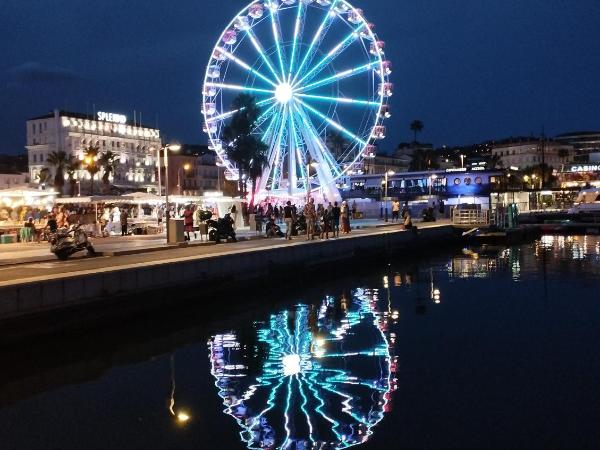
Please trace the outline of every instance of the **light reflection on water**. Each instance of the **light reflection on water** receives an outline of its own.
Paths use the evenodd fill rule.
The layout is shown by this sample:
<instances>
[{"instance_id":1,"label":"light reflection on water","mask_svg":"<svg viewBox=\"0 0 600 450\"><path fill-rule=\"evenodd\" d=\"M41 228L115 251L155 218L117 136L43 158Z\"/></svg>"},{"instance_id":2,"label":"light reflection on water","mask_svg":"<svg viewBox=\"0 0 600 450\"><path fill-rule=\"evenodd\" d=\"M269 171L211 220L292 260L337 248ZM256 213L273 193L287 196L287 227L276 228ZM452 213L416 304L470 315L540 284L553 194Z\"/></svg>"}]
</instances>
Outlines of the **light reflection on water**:
<instances>
[{"instance_id":1,"label":"light reflection on water","mask_svg":"<svg viewBox=\"0 0 600 450\"><path fill-rule=\"evenodd\" d=\"M318 305L297 305L293 310L284 310L271 315L267 320L255 323L248 339L241 338L235 331L214 335L209 342L211 370L224 405L224 412L233 417L241 428L240 437L249 449L271 448L320 449L346 448L367 441L373 432L372 428L380 422L390 407L389 402L395 386L395 359L390 352L394 348L387 328L392 311L381 310L379 291L359 288L339 297L328 296Z\"/></svg>"},{"instance_id":2,"label":"light reflection on water","mask_svg":"<svg viewBox=\"0 0 600 450\"><path fill-rule=\"evenodd\" d=\"M414 449L485 448L493 440L498 448L600 448L600 437L593 434L600 416L597 383L600 372L597 343L600 339L600 238L591 236L543 236L538 242L507 248L474 248L467 251L418 260L411 257L382 264L373 270L313 286L283 286L277 299L269 298L260 310L188 327L160 330L161 317L156 322L156 338L143 341L125 330L114 331L116 344L97 355L87 350L85 338L81 360L60 363L70 350L57 345L55 365L11 359L0 377L0 448L4 449L149 448L290 449L305 450L359 447L368 450L397 447ZM11 376L11 371L29 365L25 375ZM206 309L201 308L183 314L202 316ZM537 437L549 435L555 441L539 442ZM82 416L89 425L79 427Z\"/></svg>"}]
</instances>

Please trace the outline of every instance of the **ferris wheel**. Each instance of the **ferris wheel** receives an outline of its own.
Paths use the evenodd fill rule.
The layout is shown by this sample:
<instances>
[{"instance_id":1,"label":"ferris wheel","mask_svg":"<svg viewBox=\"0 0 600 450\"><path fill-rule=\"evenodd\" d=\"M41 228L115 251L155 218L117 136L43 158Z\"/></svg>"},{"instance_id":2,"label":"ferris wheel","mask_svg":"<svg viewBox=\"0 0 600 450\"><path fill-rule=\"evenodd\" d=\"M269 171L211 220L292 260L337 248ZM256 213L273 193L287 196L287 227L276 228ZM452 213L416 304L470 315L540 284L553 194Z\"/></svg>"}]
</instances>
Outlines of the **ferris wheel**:
<instances>
[{"instance_id":1,"label":"ferris wheel","mask_svg":"<svg viewBox=\"0 0 600 450\"><path fill-rule=\"evenodd\" d=\"M385 137L384 119L391 115L387 101L394 89L388 78L391 71L391 62L384 58L385 43L376 37L373 24L366 20L362 11L344 0L259 0L251 3L241 10L224 29L213 49L205 73L203 91L204 130L209 136L211 148L216 152L228 179L237 180L239 176L238 168L227 157L227 143L222 140L222 133L229 120L239 111L231 106L240 92L252 95L261 112L251 131L267 145L267 163L257 183L255 194L261 197L293 197L317 191L330 200L339 197L338 186L342 177L361 172L363 159L375 155L375 141Z\"/></svg>"}]
</instances>

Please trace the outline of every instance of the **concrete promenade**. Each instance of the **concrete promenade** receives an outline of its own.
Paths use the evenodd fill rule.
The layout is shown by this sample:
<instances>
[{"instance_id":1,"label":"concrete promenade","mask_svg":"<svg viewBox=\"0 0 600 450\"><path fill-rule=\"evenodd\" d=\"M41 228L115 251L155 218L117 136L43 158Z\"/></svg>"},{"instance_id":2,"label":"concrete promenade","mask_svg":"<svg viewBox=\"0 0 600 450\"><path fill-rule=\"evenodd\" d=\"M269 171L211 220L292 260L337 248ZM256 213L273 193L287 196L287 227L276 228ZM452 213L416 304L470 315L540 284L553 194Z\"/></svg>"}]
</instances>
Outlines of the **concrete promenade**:
<instances>
[{"instance_id":1,"label":"concrete promenade","mask_svg":"<svg viewBox=\"0 0 600 450\"><path fill-rule=\"evenodd\" d=\"M73 259L65 262L56 260L0 266L0 320L24 316L108 299L123 298L123 302L131 295L162 288L204 283L216 288L222 283L230 283L270 276L283 272L291 275L302 268L310 270L310 266L346 260L361 255L384 256L405 248L439 244L450 241L455 237L454 227L441 223L420 224L418 233L400 230L397 225L380 228L362 228L338 239L306 241L303 235L290 242L282 239L252 239L236 243L216 245L195 245L160 251L144 252L119 256L107 256Z\"/></svg>"}]
</instances>

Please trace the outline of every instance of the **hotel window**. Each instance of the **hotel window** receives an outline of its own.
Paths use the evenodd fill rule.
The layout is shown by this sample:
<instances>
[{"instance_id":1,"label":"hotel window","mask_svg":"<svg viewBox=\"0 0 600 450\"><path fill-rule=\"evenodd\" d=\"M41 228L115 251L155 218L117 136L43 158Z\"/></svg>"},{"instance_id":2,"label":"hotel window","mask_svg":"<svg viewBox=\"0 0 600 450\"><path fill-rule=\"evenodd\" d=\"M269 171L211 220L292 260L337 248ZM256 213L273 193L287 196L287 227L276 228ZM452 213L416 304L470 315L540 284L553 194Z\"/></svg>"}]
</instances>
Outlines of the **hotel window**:
<instances>
[{"instance_id":1,"label":"hotel window","mask_svg":"<svg viewBox=\"0 0 600 450\"><path fill-rule=\"evenodd\" d=\"M35 153L33 156L33 162L36 163L37 161L37 156Z\"/></svg>"},{"instance_id":2,"label":"hotel window","mask_svg":"<svg viewBox=\"0 0 600 450\"><path fill-rule=\"evenodd\" d=\"M114 141L111 141L111 147L114 147Z\"/></svg>"},{"instance_id":3,"label":"hotel window","mask_svg":"<svg viewBox=\"0 0 600 450\"><path fill-rule=\"evenodd\" d=\"M103 140L102 142L102 146L105 147L106 147L106 140Z\"/></svg>"}]
</instances>

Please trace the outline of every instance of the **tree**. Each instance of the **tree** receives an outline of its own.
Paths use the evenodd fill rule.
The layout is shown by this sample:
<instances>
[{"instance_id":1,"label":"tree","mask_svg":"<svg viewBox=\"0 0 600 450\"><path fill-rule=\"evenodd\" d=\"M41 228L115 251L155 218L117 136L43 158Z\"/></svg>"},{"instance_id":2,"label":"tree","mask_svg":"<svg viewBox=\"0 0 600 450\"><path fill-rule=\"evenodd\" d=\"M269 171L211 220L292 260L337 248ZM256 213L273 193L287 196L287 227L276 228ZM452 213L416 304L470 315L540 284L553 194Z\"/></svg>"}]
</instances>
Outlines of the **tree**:
<instances>
[{"instance_id":1,"label":"tree","mask_svg":"<svg viewBox=\"0 0 600 450\"><path fill-rule=\"evenodd\" d=\"M256 104L253 96L246 94L240 94L233 101L232 108L237 111L232 117L230 123L224 128L222 136L226 144L225 151L229 160L235 163L238 169L239 178L238 182L241 198L246 195L244 179L248 177L253 158L256 157L258 161L262 152L266 153L260 140L251 134L255 123L260 115L260 109Z\"/></svg>"},{"instance_id":2,"label":"tree","mask_svg":"<svg viewBox=\"0 0 600 450\"><path fill-rule=\"evenodd\" d=\"M102 181L104 186L105 192L108 192L110 187L110 174L115 172L116 166L116 161L117 155L109 150L108 152L102 153L98 159L98 164L103 170Z\"/></svg>"},{"instance_id":3,"label":"tree","mask_svg":"<svg viewBox=\"0 0 600 450\"><path fill-rule=\"evenodd\" d=\"M434 150L425 150L421 148L418 148L414 150L411 162L408 170L415 171L423 171L431 169L435 169L439 168L438 156Z\"/></svg>"},{"instance_id":4,"label":"tree","mask_svg":"<svg viewBox=\"0 0 600 450\"><path fill-rule=\"evenodd\" d=\"M417 142L417 134L421 132L423 130L424 126L422 121L420 120L414 120L410 125L410 129L413 131L414 135L414 142Z\"/></svg>"},{"instance_id":5,"label":"tree","mask_svg":"<svg viewBox=\"0 0 600 450\"><path fill-rule=\"evenodd\" d=\"M89 173L91 179L90 190L90 195L94 195L94 176L99 172L100 168L98 164L99 146L91 145L84 150L84 158L83 162L85 170Z\"/></svg>"},{"instance_id":6,"label":"tree","mask_svg":"<svg viewBox=\"0 0 600 450\"><path fill-rule=\"evenodd\" d=\"M50 170L44 166L36 176L37 181L38 179L39 184L44 185L50 180L51 177Z\"/></svg>"},{"instance_id":7,"label":"tree","mask_svg":"<svg viewBox=\"0 0 600 450\"><path fill-rule=\"evenodd\" d=\"M256 137L250 137L256 141L253 145L255 149L254 157L249 162L247 179L248 177L251 181L252 185L252 194L250 204L251 208L254 203L254 196L256 192L256 181L262 174L264 170L268 165L268 154L267 156L268 146Z\"/></svg>"},{"instance_id":8,"label":"tree","mask_svg":"<svg viewBox=\"0 0 600 450\"><path fill-rule=\"evenodd\" d=\"M66 172L68 176L68 180L70 187L70 196L73 197L75 196L75 190L77 182L75 178L76 172L80 169L81 165L81 161L74 156L70 156L66 166Z\"/></svg>"},{"instance_id":9,"label":"tree","mask_svg":"<svg viewBox=\"0 0 600 450\"><path fill-rule=\"evenodd\" d=\"M57 192L61 195L65 183L64 178L64 172L68 163L69 159L68 155L63 151L52 151L48 156L47 161L54 169L55 174L54 177L54 187Z\"/></svg>"},{"instance_id":10,"label":"tree","mask_svg":"<svg viewBox=\"0 0 600 450\"><path fill-rule=\"evenodd\" d=\"M336 131L332 130L327 137L327 145L333 155L337 158L338 160L348 147L349 145L348 140L340 133Z\"/></svg>"}]
</instances>

